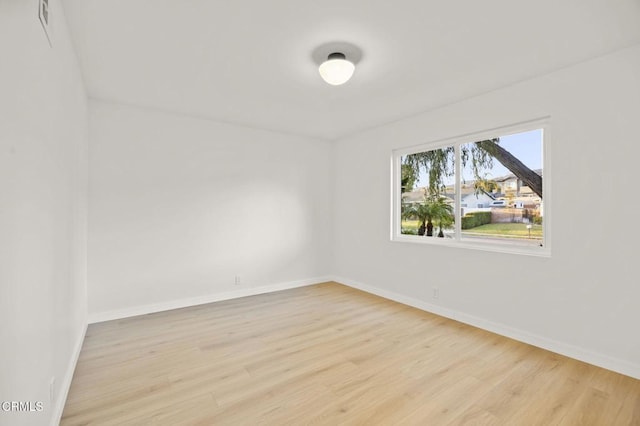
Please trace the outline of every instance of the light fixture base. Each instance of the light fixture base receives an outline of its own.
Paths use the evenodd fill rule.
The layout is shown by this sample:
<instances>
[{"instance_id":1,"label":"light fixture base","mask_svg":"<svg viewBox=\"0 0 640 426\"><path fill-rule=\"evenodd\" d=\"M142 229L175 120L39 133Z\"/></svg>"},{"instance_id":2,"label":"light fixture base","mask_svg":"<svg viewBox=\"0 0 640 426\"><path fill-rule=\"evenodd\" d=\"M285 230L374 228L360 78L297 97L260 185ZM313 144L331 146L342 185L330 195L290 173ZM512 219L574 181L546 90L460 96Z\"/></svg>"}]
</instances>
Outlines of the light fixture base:
<instances>
[{"instance_id":1,"label":"light fixture base","mask_svg":"<svg viewBox=\"0 0 640 426\"><path fill-rule=\"evenodd\" d=\"M339 59L345 60L346 58L346 56L342 53L338 52L334 52L330 54L329 54L327 58L328 60Z\"/></svg>"},{"instance_id":2,"label":"light fixture base","mask_svg":"<svg viewBox=\"0 0 640 426\"><path fill-rule=\"evenodd\" d=\"M331 41L318 46L311 52L311 59L316 66L319 66L326 61L329 56L334 53L342 53L351 62L356 66L360 63L364 56L362 50L352 43L343 41Z\"/></svg>"}]
</instances>

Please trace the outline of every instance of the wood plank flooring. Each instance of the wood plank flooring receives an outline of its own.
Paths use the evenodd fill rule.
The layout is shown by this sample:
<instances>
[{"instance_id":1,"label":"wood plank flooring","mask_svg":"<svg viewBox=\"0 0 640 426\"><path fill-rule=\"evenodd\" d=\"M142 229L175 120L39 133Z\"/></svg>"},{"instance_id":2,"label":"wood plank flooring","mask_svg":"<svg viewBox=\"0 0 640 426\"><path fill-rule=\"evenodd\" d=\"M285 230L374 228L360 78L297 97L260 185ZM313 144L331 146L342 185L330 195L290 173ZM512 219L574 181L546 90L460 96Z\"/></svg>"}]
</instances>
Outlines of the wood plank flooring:
<instances>
[{"instance_id":1,"label":"wood plank flooring","mask_svg":"<svg viewBox=\"0 0 640 426\"><path fill-rule=\"evenodd\" d=\"M76 369L61 424L66 425L350 425L640 425L640 381L334 283L325 284L90 325Z\"/></svg>"}]
</instances>

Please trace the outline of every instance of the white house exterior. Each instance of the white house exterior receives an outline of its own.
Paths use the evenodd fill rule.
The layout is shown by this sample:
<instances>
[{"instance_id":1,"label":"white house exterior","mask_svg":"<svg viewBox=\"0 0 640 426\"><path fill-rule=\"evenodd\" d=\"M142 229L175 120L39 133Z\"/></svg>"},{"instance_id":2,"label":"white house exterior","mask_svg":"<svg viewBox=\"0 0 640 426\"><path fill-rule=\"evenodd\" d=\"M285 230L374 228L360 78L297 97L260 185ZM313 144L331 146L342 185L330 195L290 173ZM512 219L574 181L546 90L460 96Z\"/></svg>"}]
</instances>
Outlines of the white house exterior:
<instances>
[{"instance_id":1,"label":"white house exterior","mask_svg":"<svg viewBox=\"0 0 640 426\"><path fill-rule=\"evenodd\" d=\"M474 209L481 208L487 208L494 199L494 197L487 193L483 191L475 194L475 191L467 194L461 194L461 207L466 208L470 208Z\"/></svg>"}]
</instances>

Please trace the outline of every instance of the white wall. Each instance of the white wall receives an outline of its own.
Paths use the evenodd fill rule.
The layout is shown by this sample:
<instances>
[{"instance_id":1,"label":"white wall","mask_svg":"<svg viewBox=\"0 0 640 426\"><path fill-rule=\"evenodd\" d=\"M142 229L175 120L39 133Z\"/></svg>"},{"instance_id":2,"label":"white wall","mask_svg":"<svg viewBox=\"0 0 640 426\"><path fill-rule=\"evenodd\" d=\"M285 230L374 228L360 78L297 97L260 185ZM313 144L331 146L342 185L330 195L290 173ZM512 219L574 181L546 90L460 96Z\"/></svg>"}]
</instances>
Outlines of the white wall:
<instances>
[{"instance_id":1,"label":"white wall","mask_svg":"<svg viewBox=\"0 0 640 426\"><path fill-rule=\"evenodd\" d=\"M328 273L331 236L332 145L326 142L115 104L91 101L90 113L89 280L89 313L94 321L256 292L257 288L275 284L308 282ZM240 275L241 285L234 285L236 275Z\"/></svg>"},{"instance_id":2,"label":"white wall","mask_svg":"<svg viewBox=\"0 0 640 426\"><path fill-rule=\"evenodd\" d=\"M86 181L87 129L86 96L60 4L56 1L51 2L54 45L50 47L38 20L38 1L0 1L0 394L0 401L42 401L45 411L29 413L7 413L0 410L0 425L44 425L57 421L71 377L73 364L86 327ZM52 377L56 378L56 401L52 404L49 399L49 384Z\"/></svg>"},{"instance_id":3,"label":"white wall","mask_svg":"<svg viewBox=\"0 0 640 426\"><path fill-rule=\"evenodd\" d=\"M640 46L625 50L449 106L375 129L338 142L336 149L335 222L335 271L341 280L376 291L608 367L640 378L640 321L638 273L638 245L640 234L636 221L638 206L628 202L639 180ZM545 170L545 178L551 178L551 199L545 206L551 225L552 257L544 258L395 242L390 242L390 158L392 149L441 139L542 117L551 115L551 133L547 139L551 168ZM440 299L432 299L432 286L440 286Z\"/></svg>"}]
</instances>

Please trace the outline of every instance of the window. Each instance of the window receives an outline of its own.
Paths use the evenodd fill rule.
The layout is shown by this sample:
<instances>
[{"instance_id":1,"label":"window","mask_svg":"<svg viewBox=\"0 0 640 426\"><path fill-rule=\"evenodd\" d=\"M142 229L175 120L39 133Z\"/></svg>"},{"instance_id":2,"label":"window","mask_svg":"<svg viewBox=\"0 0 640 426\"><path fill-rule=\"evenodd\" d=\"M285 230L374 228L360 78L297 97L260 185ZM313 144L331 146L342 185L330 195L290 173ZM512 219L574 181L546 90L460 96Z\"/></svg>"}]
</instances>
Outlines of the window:
<instances>
[{"instance_id":1,"label":"window","mask_svg":"<svg viewBox=\"0 0 640 426\"><path fill-rule=\"evenodd\" d=\"M548 168L544 168L544 140L548 135L546 119L409 148L393 151L393 182L392 240L458 246L490 250L540 255L549 255L548 232L549 213Z\"/></svg>"}]
</instances>

